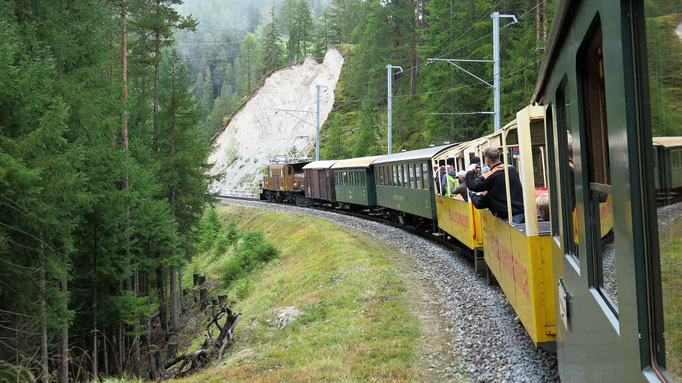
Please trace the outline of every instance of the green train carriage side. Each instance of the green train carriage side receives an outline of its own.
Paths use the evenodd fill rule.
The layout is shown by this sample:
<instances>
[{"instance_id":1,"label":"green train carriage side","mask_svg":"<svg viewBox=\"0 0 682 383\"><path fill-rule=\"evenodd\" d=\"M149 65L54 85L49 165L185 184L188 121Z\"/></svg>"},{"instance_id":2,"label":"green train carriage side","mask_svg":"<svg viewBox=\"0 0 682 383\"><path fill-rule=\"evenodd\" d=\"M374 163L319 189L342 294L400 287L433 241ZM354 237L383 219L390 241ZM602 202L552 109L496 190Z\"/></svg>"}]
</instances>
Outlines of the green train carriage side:
<instances>
[{"instance_id":1,"label":"green train carriage side","mask_svg":"<svg viewBox=\"0 0 682 383\"><path fill-rule=\"evenodd\" d=\"M337 161L330 167L334 172L334 181L336 202L340 204L345 204L352 208L360 207L363 208L371 208L375 207L377 203L373 169L371 165L379 156L371 156Z\"/></svg>"},{"instance_id":2,"label":"green train carriage side","mask_svg":"<svg viewBox=\"0 0 682 383\"><path fill-rule=\"evenodd\" d=\"M607 381L671 381L670 369L666 369L666 342L663 336L663 307L652 147L644 8L643 1L574 0L559 2L539 79L532 101L545 106L549 172L550 207L552 219L551 240L559 370L562 382ZM599 201L612 197L614 234L602 239L598 229L602 217Z\"/></svg>"},{"instance_id":3,"label":"green train carriage side","mask_svg":"<svg viewBox=\"0 0 682 383\"><path fill-rule=\"evenodd\" d=\"M432 159L440 152L449 148L454 145L443 145L434 147L403 152L382 156L373 162L377 199L377 205L388 209L384 214L404 223L408 222L416 226L422 223L428 223L435 231L437 219L432 167Z\"/></svg>"}]
</instances>

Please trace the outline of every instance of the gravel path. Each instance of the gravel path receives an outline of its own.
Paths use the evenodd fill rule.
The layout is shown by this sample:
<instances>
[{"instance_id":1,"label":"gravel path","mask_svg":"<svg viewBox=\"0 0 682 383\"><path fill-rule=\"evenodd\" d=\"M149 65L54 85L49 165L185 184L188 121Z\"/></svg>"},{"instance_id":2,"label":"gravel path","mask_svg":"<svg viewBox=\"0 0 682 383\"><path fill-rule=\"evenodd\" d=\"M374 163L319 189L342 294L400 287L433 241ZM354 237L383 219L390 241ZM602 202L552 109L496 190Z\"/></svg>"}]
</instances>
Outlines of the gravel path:
<instances>
[{"instance_id":1,"label":"gravel path","mask_svg":"<svg viewBox=\"0 0 682 383\"><path fill-rule=\"evenodd\" d=\"M484 279L476 274L470 262L437 244L393 227L353 217L317 210L284 205L278 205L255 201L229 200L229 204L260 208L278 212L300 214L333 222L339 226L371 236L399 249L419 281L416 286L427 291L420 291L418 295L426 297L419 307L435 314L420 316L438 322L428 324L436 330L441 351L426 355L434 377L442 377L442 381L499 382L554 382L559 380L558 376L556 355L536 349L523 326L514 322L515 314L499 287L488 286Z\"/></svg>"}]
</instances>

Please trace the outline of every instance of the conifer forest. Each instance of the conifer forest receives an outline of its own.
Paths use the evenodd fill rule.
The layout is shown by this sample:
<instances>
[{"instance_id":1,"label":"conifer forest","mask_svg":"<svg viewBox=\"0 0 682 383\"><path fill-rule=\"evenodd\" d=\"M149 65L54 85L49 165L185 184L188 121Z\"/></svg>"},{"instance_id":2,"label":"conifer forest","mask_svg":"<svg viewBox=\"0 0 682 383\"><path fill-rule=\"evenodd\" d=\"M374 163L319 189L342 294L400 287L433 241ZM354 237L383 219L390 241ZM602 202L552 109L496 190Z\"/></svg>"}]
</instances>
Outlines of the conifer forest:
<instances>
[{"instance_id":1,"label":"conifer forest","mask_svg":"<svg viewBox=\"0 0 682 383\"><path fill-rule=\"evenodd\" d=\"M270 72L312 56L322 60L328 47L337 47L345 57L333 110L321 130L321 160L386 153L387 64L403 67L393 74L393 151L422 148L432 144L468 140L492 131L492 116L479 113L493 110L492 90L485 83L450 64L429 58L492 60L492 10L517 16L517 24L503 18L500 26L502 115L503 124L529 102L542 61L556 0L59 0L0 0L0 365L1 379L32 375L37 381L88 381L109 376L147 377L147 354L180 328L179 303L186 263L201 251L202 219L211 203L208 155L212 152L211 140ZM492 63L464 62L461 66L487 82L492 81ZM653 126L681 126L682 116L661 107ZM654 92L670 89L677 95L682 84L678 75L652 84ZM675 11L674 0L653 0L646 3L662 16ZM667 60L652 69L663 73L680 69L678 60ZM152 328L159 328L163 336L151 337ZM669 39L662 28L650 32Z\"/></svg>"}]
</instances>

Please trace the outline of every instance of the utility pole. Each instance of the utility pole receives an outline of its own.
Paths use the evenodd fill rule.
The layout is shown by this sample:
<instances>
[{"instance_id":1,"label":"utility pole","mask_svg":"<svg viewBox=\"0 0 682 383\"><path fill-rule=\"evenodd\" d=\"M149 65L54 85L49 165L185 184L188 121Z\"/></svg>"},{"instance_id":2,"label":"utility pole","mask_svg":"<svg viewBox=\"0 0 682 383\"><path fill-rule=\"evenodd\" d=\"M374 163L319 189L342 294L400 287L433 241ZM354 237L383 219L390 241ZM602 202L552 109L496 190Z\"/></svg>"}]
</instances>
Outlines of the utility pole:
<instances>
[{"instance_id":1,"label":"utility pole","mask_svg":"<svg viewBox=\"0 0 682 383\"><path fill-rule=\"evenodd\" d=\"M385 67L387 68L388 86L388 154L392 154L392 81L393 69L400 69L399 73L403 72L403 68L400 66L394 66L389 64Z\"/></svg>"},{"instance_id":2,"label":"utility pole","mask_svg":"<svg viewBox=\"0 0 682 383\"><path fill-rule=\"evenodd\" d=\"M426 62L445 61L485 84L494 89L494 104L492 112L488 111L467 112L455 113L426 113L429 114L465 115L476 114L494 114L494 131L500 130L500 79L499 38L499 18L512 18L514 23L518 22L514 15L500 15L499 12L494 12L490 15L493 20L493 60L457 59L428 58ZM494 66L494 81L492 85L478 76L460 66L455 62L472 62L476 63L487 62L492 62ZM389 117L390 115L390 98L389 100ZM390 80L389 82L389 90L390 88ZM389 126L390 128L390 119Z\"/></svg>"},{"instance_id":3,"label":"utility pole","mask_svg":"<svg viewBox=\"0 0 682 383\"><path fill-rule=\"evenodd\" d=\"M499 12L494 12L490 15L493 20L493 48L494 80L494 124L494 132L499 131L501 127L500 116L500 56L499 49L500 51L499 34L499 18L512 18L514 23L518 22L517 18L513 15L500 15Z\"/></svg>"},{"instance_id":4,"label":"utility pole","mask_svg":"<svg viewBox=\"0 0 682 383\"><path fill-rule=\"evenodd\" d=\"M316 85L317 95L317 117L316 128L317 132L316 137L316 161L319 161L319 155L320 147L319 149L320 139L320 125L319 121L320 117L320 88L323 88L328 89L328 87L326 86L320 85Z\"/></svg>"}]
</instances>

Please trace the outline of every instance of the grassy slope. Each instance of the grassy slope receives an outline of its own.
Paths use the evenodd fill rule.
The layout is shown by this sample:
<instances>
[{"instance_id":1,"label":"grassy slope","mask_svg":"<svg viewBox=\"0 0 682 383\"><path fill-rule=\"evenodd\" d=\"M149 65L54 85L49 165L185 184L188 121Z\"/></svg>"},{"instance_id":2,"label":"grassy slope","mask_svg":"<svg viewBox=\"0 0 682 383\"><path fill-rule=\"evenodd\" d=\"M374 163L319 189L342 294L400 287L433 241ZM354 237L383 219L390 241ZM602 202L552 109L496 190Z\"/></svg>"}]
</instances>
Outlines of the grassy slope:
<instances>
[{"instance_id":1,"label":"grassy slope","mask_svg":"<svg viewBox=\"0 0 682 383\"><path fill-rule=\"evenodd\" d=\"M662 226L659 233L659 237L661 248L661 264L662 282L666 339L667 368L673 374L678 377L682 376L682 309L682 262L682 221L679 217L670 224Z\"/></svg>"},{"instance_id":2,"label":"grassy slope","mask_svg":"<svg viewBox=\"0 0 682 383\"><path fill-rule=\"evenodd\" d=\"M419 322L407 307L405 286L400 275L387 258L395 249L388 248L367 237L337 227L327 222L297 215L271 213L260 210L227 205L220 209L221 215L238 223L240 230L260 230L266 233L266 239L283 250L280 259L270 263L247 279L237 282L228 290L218 287L213 295L226 293L237 302L234 308L244 315L236 331L236 342L226 359L245 349L257 350L254 358L230 364L223 363L181 381L194 382L231 380L266 381L414 381L433 380L418 356ZM268 314L270 309L294 305L305 314L281 331L271 326L274 318ZM207 255L196 260L190 268L207 274L209 279L220 278L221 265L228 256L216 257Z\"/></svg>"}]
</instances>

